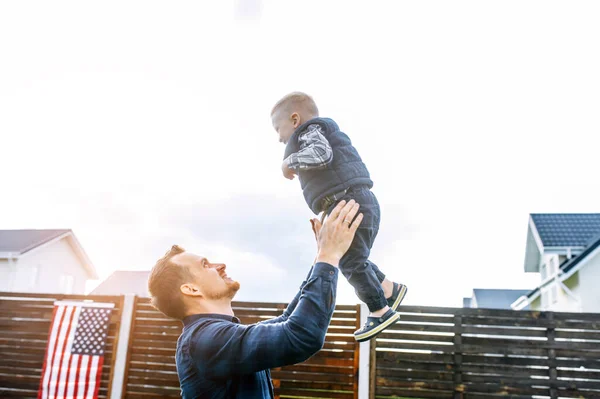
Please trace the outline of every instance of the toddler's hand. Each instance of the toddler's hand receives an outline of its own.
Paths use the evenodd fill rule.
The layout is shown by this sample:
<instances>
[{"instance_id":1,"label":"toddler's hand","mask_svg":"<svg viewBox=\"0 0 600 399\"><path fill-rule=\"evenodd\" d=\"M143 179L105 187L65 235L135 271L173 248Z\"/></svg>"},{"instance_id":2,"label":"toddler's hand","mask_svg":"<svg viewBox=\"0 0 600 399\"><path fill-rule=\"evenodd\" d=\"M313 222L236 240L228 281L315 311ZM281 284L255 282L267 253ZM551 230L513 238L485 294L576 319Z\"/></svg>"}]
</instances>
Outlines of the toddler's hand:
<instances>
[{"instance_id":1,"label":"toddler's hand","mask_svg":"<svg viewBox=\"0 0 600 399\"><path fill-rule=\"evenodd\" d=\"M288 167L285 162L282 165L282 169L283 175L286 179L293 180L296 174L296 171Z\"/></svg>"}]
</instances>

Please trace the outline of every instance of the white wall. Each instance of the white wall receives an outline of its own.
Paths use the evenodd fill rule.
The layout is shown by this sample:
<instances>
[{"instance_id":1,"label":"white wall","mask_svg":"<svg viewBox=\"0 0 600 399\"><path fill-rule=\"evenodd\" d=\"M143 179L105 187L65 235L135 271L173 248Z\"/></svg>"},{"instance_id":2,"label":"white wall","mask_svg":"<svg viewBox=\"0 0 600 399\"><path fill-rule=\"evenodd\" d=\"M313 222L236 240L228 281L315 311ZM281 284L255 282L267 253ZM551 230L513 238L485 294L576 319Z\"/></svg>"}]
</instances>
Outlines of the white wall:
<instances>
[{"instance_id":1,"label":"white wall","mask_svg":"<svg viewBox=\"0 0 600 399\"><path fill-rule=\"evenodd\" d=\"M14 264L12 265L9 264L8 260L4 259L0 259L0 291L12 291L10 287L12 286L12 281L14 273Z\"/></svg>"},{"instance_id":2,"label":"white wall","mask_svg":"<svg viewBox=\"0 0 600 399\"><path fill-rule=\"evenodd\" d=\"M570 296L565 292L559 283L558 290L558 299L557 303L551 306L551 310L561 312L579 312L581 311L579 302L574 298ZM577 288L575 290L571 290L576 296L578 295Z\"/></svg>"},{"instance_id":3,"label":"white wall","mask_svg":"<svg viewBox=\"0 0 600 399\"><path fill-rule=\"evenodd\" d=\"M0 277L4 281L0 281L0 291L52 293L63 293L84 294L87 273L66 238L59 241L33 251L20 257L17 261L13 261L13 271L12 278L3 279L3 270L8 270L8 262L0 260ZM72 276L73 280L71 292L66 292L64 276Z\"/></svg>"},{"instance_id":4,"label":"white wall","mask_svg":"<svg viewBox=\"0 0 600 399\"><path fill-rule=\"evenodd\" d=\"M578 294L582 300L582 312L600 312L600 250L596 250L595 256L592 252L593 257L579 270L579 285L576 294Z\"/></svg>"}]
</instances>

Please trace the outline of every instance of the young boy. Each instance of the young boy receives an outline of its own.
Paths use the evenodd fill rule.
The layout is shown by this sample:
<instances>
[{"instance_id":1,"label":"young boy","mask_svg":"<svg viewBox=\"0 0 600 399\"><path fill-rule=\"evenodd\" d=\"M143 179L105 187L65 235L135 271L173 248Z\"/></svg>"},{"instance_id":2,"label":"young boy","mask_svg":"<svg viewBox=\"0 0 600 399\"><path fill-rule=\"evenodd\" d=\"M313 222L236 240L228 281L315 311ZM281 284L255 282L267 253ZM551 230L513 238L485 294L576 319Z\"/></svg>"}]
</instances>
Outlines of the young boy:
<instances>
[{"instance_id":1,"label":"young boy","mask_svg":"<svg viewBox=\"0 0 600 399\"><path fill-rule=\"evenodd\" d=\"M378 202L371 190L373 183L366 167L347 135L342 132L334 121L328 118L320 118L316 104L310 96L299 91L287 95L277 102L271 112L272 124L279 136L279 141L286 144L285 154L282 168L283 176L290 180L298 175L306 202L316 215L323 212L322 220L327 216L339 201L353 199L360 204L360 211L364 216L350 248L340 262L340 270L354 288L357 295L369 308L370 314L365 325L354 333L356 340L362 342L372 338L394 323L400 318L396 311L407 291L407 286L390 281L368 257L379 228L380 210Z\"/></svg>"}]
</instances>

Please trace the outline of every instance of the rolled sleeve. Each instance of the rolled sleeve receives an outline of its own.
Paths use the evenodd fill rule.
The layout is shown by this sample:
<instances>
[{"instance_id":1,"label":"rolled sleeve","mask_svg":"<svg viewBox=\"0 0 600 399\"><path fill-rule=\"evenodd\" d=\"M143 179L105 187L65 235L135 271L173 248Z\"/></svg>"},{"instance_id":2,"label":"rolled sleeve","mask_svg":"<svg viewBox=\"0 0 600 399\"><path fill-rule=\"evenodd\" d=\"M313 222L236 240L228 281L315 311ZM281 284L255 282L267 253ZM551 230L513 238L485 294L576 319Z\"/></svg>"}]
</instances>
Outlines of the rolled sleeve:
<instances>
[{"instance_id":1,"label":"rolled sleeve","mask_svg":"<svg viewBox=\"0 0 600 399\"><path fill-rule=\"evenodd\" d=\"M300 146L300 150L288 156L284 161L285 166L294 170L304 170L325 168L333 159L333 151L330 144L323 134L321 127L317 124L308 126L307 130L301 133L298 139Z\"/></svg>"},{"instance_id":2,"label":"rolled sleeve","mask_svg":"<svg viewBox=\"0 0 600 399\"><path fill-rule=\"evenodd\" d=\"M327 263L321 262L315 263L315 265L311 274L311 277L321 277L326 280L332 281L337 278L338 273L339 269Z\"/></svg>"}]
</instances>

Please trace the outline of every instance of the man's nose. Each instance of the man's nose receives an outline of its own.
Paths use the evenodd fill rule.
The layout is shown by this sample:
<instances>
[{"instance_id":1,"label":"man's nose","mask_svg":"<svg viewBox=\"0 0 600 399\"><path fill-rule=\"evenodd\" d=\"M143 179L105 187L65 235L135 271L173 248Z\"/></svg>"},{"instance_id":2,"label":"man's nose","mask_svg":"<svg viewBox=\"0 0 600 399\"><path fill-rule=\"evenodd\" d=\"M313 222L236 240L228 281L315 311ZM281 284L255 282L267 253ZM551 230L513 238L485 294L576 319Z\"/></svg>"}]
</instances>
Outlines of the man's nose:
<instances>
[{"instance_id":1,"label":"man's nose","mask_svg":"<svg viewBox=\"0 0 600 399\"><path fill-rule=\"evenodd\" d=\"M224 264L215 264L214 268L215 267L218 271L224 271L226 269L226 265Z\"/></svg>"}]
</instances>

